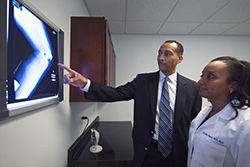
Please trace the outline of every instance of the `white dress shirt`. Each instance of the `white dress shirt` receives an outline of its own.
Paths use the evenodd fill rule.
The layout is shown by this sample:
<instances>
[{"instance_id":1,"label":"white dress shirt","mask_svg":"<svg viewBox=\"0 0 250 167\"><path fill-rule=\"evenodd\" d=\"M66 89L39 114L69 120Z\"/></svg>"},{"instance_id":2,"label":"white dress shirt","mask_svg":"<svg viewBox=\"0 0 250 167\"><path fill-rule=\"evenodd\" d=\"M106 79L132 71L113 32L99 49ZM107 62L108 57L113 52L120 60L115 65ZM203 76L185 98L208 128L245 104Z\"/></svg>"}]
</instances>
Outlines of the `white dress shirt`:
<instances>
[{"instance_id":1,"label":"white dress shirt","mask_svg":"<svg viewBox=\"0 0 250 167\"><path fill-rule=\"evenodd\" d=\"M243 110L239 110L238 115L234 120L235 112L229 103L219 112L201 125L200 125L203 121L208 115L212 109L212 106L209 106L200 111L196 118L191 122L190 127L188 146L188 167L250 167L250 109Z\"/></svg>"},{"instance_id":2,"label":"white dress shirt","mask_svg":"<svg viewBox=\"0 0 250 167\"><path fill-rule=\"evenodd\" d=\"M82 88L79 89L83 90L81 91L88 92L89 88L91 84L91 82L88 78L87 80L88 80L86 85Z\"/></svg>"}]
</instances>

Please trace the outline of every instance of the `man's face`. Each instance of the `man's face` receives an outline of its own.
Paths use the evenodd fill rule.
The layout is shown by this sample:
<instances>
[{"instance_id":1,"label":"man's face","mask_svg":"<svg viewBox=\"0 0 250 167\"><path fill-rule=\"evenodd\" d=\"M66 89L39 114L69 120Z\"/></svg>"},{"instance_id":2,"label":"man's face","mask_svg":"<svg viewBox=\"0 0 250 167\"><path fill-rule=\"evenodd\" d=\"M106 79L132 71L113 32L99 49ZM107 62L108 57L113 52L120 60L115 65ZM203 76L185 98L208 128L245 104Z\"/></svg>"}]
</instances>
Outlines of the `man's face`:
<instances>
[{"instance_id":1,"label":"man's face","mask_svg":"<svg viewBox=\"0 0 250 167\"><path fill-rule=\"evenodd\" d=\"M172 74L176 71L176 66L182 61L183 57L182 55L178 55L177 50L176 52L177 46L177 44L175 43L164 43L160 48L158 52L158 56L157 58L159 69L160 70L167 76L171 75Z\"/></svg>"}]
</instances>

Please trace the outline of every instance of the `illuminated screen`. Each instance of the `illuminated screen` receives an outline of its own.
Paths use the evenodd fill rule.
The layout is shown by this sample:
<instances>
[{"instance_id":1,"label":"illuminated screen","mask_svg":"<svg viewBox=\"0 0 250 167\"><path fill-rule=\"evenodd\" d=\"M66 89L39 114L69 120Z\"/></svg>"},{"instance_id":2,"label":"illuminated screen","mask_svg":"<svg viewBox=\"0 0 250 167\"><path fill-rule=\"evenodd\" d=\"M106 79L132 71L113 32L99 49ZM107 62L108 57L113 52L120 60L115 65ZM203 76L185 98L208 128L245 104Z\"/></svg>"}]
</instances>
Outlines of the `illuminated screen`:
<instances>
[{"instance_id":1,"label":"illuminated screen","mask_svg":"<svg viewBox=\"0 0 250 167\"><path fill-rule=\"evenodd\" d=\"M44 22L19 2L15 0L11 0L9 6L9 26L8 47L8 74L7 103L7 107L15 103L24 102L28 100L41 99L41 98L58 96L59 88L59 73L57 63L58 65L58 31L55 30L50 26Z\"/></svg>"}]
</instances>

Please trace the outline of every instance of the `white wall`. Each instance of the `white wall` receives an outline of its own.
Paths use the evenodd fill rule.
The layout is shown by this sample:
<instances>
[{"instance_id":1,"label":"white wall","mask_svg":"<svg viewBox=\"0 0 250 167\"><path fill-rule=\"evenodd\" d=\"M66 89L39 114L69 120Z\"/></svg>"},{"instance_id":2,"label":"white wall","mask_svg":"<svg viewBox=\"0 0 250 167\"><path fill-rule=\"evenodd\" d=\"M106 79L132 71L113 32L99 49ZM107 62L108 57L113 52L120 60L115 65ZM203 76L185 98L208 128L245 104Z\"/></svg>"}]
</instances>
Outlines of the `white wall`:
<instances>
[{"instance_id":1,"label":"white wall","mask_svg":"<svg viewBox=\"0 0 250 167\"><path fill-rule=\"evenodd\" d=\"M72 144L82 131L86 122L80 120L81 115L87 115L92 121L97 114L95 111L95 105L87 103L82 105L79 107L73 104L69 105L69 87L65 85L64 92L64 101L57 105L50 106L46 108L41 109L10 119L0 122L0 167L65 167L67 163L67 150L71 144ZM82 0L30 0L28 1L56 25L64 31L65 38L64 59L65 64L69 66L70 42L70 16L90 16Z\"/></svg>"},{"instance_id":2,"label":"white wall","mask_svg":"<svg viewBox=\"0 0 250 167\"><path fill-rule=\"evenodd\" d=\"M163 42L170 39L175 39L184 45L184 60L178 66L178 72L196 81L199 80L202 70L213 58L224 55L229 55L240 59L244 59L250 61L250 36L177 36L139 35L124 35L112 34L112 38L116 54L116 85L124 84L129 81L130 81L139 73L158 71L157 58L157 53L159 48ZM101 120L133 120L133 101L128 102L122 102L110 104L99 104L98 107ZM207 100L203 99L203 106L208 105Z\"/></svg>"},{"instance_id":3,"label":"white wall","mask_svg":"<svg viewBox=\"0 0 250 167\"><path fill-rule=\"evenodd\" d=\"M69 103L69 88L66 84L64 88L64 101L57 105L51 106L18 116L14 118L0 122L0 167L65 167L67 163L67 150L79 135L82 131L86 122L82 122L79 118L83 115L89 117L91 122L99 114L101 120L105 120L124 121L133 119L133 101L113 103L108 104L104 103ZM185 46L184 60L178 69L180 73L198 81L202 68L213 58L220 55L232 55L250 61L249 55L250 51L249 45L250 41L250 37L232 37L228 36L224 37L214 36L179 36L137 35L118 35L112 34L113 43L115 48L116 56L116 84L120 85L132 80L138 73L155 71L158 69L156 61L157 52L161 44L166 40L171 39L175 39L181 42ZM64 31L65 36L64 63L69 66L70 40L70 16L85 16L89 15L82 0L28 0L54 23Z\"/></svg>"}]
</instances>

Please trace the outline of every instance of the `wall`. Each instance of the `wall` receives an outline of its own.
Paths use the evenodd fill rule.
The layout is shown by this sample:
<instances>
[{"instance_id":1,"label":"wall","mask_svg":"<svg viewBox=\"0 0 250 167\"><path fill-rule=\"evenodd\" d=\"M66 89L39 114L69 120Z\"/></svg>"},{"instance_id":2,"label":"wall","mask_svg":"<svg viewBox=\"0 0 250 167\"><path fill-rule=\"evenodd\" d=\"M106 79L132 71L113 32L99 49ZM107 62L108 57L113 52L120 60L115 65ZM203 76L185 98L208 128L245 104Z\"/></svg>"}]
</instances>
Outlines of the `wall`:
<instances>
[{"instance_id":1,"label":"wall","mask_svg":"<svg viewBox=\"0 0 250 167\"><path fill-rule=\"evenodd\" d=\"M124 121L133 120L133 101L112 103L73 103L69 104L69 86L65 85L64 90L64 101L57 105L51 106L18 116L8 120L0 122L0 167L65 167L67 163L67 150L83 130L86 123L79 118L83 115L90 118L90 122L99 114L101 120ZM116 56L116 84L120 85L132 80L138 73L155 71L158 69L156 61L157 53L160 45L166 40L171 39L175 39L183 43L185 48L184 59L178 68L179 72L197 81L201 73L203 67L213 58L220 55L232 55L250 61L249 55L250 51L249 45L250 41L250 37L233 36L169 36L147 35L122 35L112 34L113 43L115 48ZM69 66L70 40L70 16L85 16L89 15L82 0L42 0L28 0L54 23L64 31L65 36L64 63Z\"/></svg>"},{"instance_id":2,"label":"wall","mask_svg":"<svg viewBox=\"0 0 250 167\"><path fill-rule=\"evenodd\" d=\"M182 43L184 47L184 60L178 66L178 72L196 81L199 80L202 70L209 61L218 56L227 55L250 61L250 49L249 45L250 41L250 36L177 36L139 35L124 35L112 34L112 38L116 54L116 86L120 85L132 80L139 73L145 73L159 70L158 69L157 60L157 53L159 48L163 42L170 39L174 39ZM111 104L99 104L98 108L101 120L133 120L133 100L128 102L122 102ZM203 99L203 106L208 105L207 100Z\"/></svg>"},{"instance_id":3,"label":"wall","mask_svg":"<svg viewBox=\"0 0 250 167\"><path fill-rule=\"evenodd\" d=\"M87 103L78 107L79 105L69 104L69 87L65 85L64 92L64 101L57 105L53 105L48 107L31 112L0 122L0 167L65 167L67 163L67 150L83 130L86 122L80 120L81 115L88 116L92 121L97 114L95 105ZM66 65L69 65L70 43L70 16L90 16L82 0L30 0L28 1L56 25L64 31L65 36L64 61Z\"/></svg>"}]
</instances>

